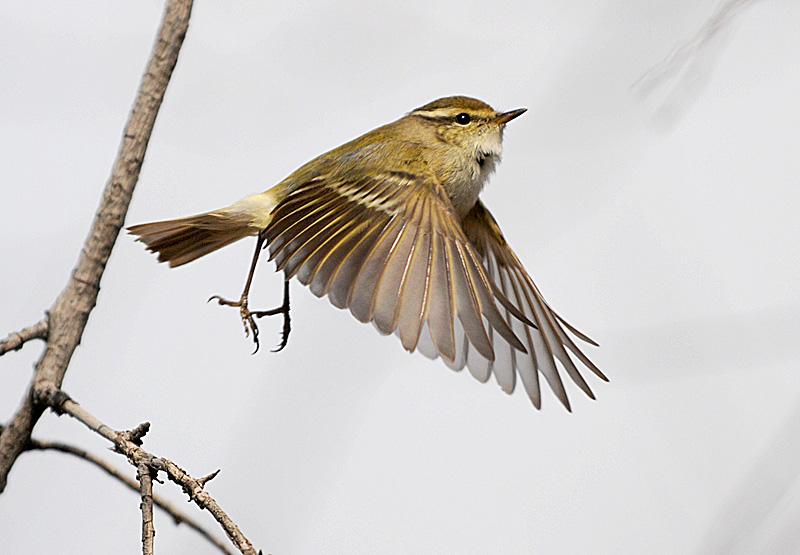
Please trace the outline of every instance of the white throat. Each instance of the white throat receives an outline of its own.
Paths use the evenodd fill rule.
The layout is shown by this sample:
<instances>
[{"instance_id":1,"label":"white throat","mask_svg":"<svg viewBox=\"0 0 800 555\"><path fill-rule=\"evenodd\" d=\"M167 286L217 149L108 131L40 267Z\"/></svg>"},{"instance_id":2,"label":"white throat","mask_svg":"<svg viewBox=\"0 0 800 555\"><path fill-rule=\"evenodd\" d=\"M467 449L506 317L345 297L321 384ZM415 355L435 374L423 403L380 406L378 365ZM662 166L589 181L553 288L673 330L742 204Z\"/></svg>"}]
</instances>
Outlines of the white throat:
<instances>
[{"instance_id":1,"label":"white throat","mask_svg":"<svg viewBox=\"0 0 800 555\"><path fill-rule=\"evenodd\" d=\"M464 217L472 208L478 200L479 195L491 176L500 160L502 152L501 136L497 135L486 138L462 164L463 170L457 174L452 176L452 182L449 191L451 200L460 217Z\"/></svg>"}]
</instances>

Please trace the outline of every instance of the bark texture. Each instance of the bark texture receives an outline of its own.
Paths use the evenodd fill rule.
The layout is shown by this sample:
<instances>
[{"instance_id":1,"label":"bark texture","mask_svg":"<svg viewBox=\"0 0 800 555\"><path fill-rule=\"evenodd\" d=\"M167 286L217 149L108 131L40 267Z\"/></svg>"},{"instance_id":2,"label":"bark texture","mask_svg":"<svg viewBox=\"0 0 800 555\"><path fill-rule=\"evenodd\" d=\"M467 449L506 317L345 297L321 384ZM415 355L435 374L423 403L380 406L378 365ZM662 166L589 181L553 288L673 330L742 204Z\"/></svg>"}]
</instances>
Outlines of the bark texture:
<instances>
[{"instance_id":1,"label":"bark texture","mask_svg":"<svg viewBox=\"0 0 800 555\"><path fill-rule=\"evenodd\" d=\"M89 315L96 304L102 276L119 233L124 223L133 191L136 186L154 124L187 31L193 2L189 0L169 0L167 5L152 53L143 76L135 102L124 131L120 148L92 225L67 284L49 310L47 342L43 353L36 365L33 379L17 411L0 436L0 493L5 490L10 470L30 440L33 429L45 409L39 392L50 386L60 388L74 351L80 343Z\"/></svg>"}]
</instances>

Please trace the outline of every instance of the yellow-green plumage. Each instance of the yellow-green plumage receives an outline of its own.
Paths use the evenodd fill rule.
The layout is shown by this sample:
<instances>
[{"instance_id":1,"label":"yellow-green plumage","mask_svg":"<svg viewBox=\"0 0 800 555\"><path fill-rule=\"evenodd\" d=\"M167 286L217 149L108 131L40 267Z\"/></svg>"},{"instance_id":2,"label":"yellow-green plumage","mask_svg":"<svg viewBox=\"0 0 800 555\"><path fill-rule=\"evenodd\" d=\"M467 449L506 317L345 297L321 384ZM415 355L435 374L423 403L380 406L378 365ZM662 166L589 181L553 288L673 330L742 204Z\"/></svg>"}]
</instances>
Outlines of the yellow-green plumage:
<instances>
[{"instance_id":1,"label":"yellow-green plumage","mask_svg":"<svg viewBox=\"0 0 800 555\"><path fill-rule=\"evenodd\" d=\"M518 375L536 408L542 404L538 377L541 373L566 408L570 405L556 365L557 360L575 383L592 398L593 394L569 355L575 356L597 376L607 379L571 340L564 328L583 340L592 341L562 320L549 307L478 197L500 156L504 125L525 110L499 113L481 101L465 97L448 97L432 102L308 162L270 190L209 213L182 219L134 226L129 229L171 266L181 265L243 237L262 234L279 271L308 285L316 296L327 296L336 307L348 308L359 321L373 323L382 334L397 334L407 351L419 350L431 358L439 357L456 370L465 366L482 382L494 374L503 391L512 392Z\"/></svg>"}]
</instances>

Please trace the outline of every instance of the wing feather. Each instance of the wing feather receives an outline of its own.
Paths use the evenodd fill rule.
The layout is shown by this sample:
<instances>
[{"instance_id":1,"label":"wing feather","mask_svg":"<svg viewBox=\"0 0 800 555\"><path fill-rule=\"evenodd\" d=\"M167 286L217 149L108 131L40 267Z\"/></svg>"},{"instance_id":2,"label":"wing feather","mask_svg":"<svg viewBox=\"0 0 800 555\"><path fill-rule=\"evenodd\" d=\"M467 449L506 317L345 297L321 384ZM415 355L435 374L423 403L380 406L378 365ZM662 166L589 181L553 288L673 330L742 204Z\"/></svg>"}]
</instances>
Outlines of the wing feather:
<instances>
[{"instance_id":1,"label":"wing feather","mask_svg":"<svg viewBox=\"0 0 800 555\"><path fill-rule=\"evenodd\" d=\"M341 226L346 225L354 220L361 208L357 206L344 206L335 212L327 213L308 226L291 241L284 250L286 256L278 255L275 260L278 269L284 271L287 277L291 279L304 265L309 273L315 267L308 263L313 254L339 230Z\"/></svg>"},{"instance_id":2,"label":"wing feather","mask_svg":"<svg viewBox=\"0 0 800 555\"><path fill-rule=\"evenodd\" d=\"M432 341L438 351L446 361L453 361L456 356L456 348L454 331L455 313L455 308L453 300L453 288L447 263L444 239L437 233L432 233L430 240L431 257L428 321L428 325Z\"/></svg>"},{"instance_id":3,"label":"wing feather","mask_svg":"<svg viewBox=\"0 0 800 555\"><path fill-rule=\"evenodd\" d=\"M396 217L395 220L376 242L358 271L352 283L348 303L352 314L360 321L366 323L372 320L373 301L375 288L379 281L385 266L402 233L410 224Z\"/></svg>"},{"instance_id":4,"label":"wing feather","mask_svg":"<svg viewBox=\"0 0 800 555\"><path fill-rule=\"evenodd\" d=\"M319 250L323 255L307 278L307 282L315 296L321 297L329 292L331 283L340 265L357 246L366 239L372 226L370 222L354 220L351 225L338 234L335 240L326 250ZM297 276L302 280L303 274Z\"/></svg>"},{"instance_id":5,"label":"wing feather","mask_svg":"<svg viewBox=\"0 0 800 555\"><path fill-rule=\"evenodd\" d=\"M333 256L343 243L353 239L353 236L363 229L367 222L354 218L348 220L337 222L321 239L316 241L313 250L298 270L297 275L298 280L303 284L311 286L314 279L317 274L321 269L324 263Z\"/></svg>"},{"instance_id":6,"label":"wing feather","mask_svg":"<svg viewBox=\"0 0 800 555\"><path fill-rule=\"evenodd\" d=\"M498 337L495 352L496 359L492 368L496 381L503 391L507 393L512 393L516 385L515 358L515 349ZM488 274L491 281L498 284L503 295L508 299L508 294L504 280L498 270L497 263L493 254L488 253L486 257ZM524 341L525 331L522 324L513 318L510 311L506 307L505 312L505 318L511 325L513 331ZM528 352L531 346L526 345Z\"/></svg>"},{"instance_id":7,"label":"wing feather","mask_svg":"<svg viewBox=\"0 0 800 555\"><path fill-rule=\"evenodd\" d=\"M468 281L467 272L456 246L448 242L445 245L447 266L453 281L456 303L456 310L458 317L471 344L486 358L490 360L494 360L494 354L492 346L481 318L480 305L478 300Z\"/></svg>"},{"instance_id":8,"label":"wing feather","mask_svg":"<svg viewBox=\"0 0 800 555\"><path fill-rule=\"evenodd\" d=\"M539 380L539 373L538 354L533 338L538 331L524 325L524 335L528 349L528 356L522 356L515 353L513 360L517 372L518 372L524 388L535 408L541 409L541 392ZM518 284L514 281L508 268L498 264L502 280L507 290L512 290L518 307L525 307L525 302L520 294ZM521 322L514 320L513 324L516 329L523 325Z\"/></svg>"},{"instance_id":9,"label":"wing feather","mask_svg":"<svg viewBox=\"0 0 800 555\"><path fill-rule=\"evenodd\" d=\"M391 334L396 328L396 318L403 282L411 263L418 230L417 226L407 223L399 235L385 262L382 266L380 275L377 281L377 286L371 289L372 301L372 319L378 328L385 334Z\"/></svg>"},{"instance_id":10,"label":"wing feather","mask_svg":"<svg viewBox=\"0 0 800 555\"><path fill-rule=\"evenodd\" d=\"M518 373L528 395L536 408L540 408L541 398L538 376L540 372L556 396L567 409L571 411L571 405L557 366L557 362L570 378L588 397L595 399L594 394L570 355L570 352L591 371L603 380L608 380L605 376L577 346L564 328L580 339L592 344L596 343L567 323L551 309L517 257L508 245L494 219L480 201L463 220L464 230L487 269L487 275L499 292L496 296L500 305L507 309L505 317L516 336L522 337L527 353L517 350L511 351L510 356L495 360L492 369L498 382L505 391L509 391L509 370ZM506 351L504 338L494 336L495 351Z\"/></svg>"},{"instance_id":11,"label":"wing feather","mask_svg":"<svg viewBox=\"0 0 800 555\"><path fill-rule=\"evenodd\" d=\"M479 202L463 220L458 217L442 187L430 176L399 171L355 179L340 175L319 176L300 186L276 207L266 233L271 257L287 277L295 276L318 296L328 296L335 306L348 309L358 321L372 322L382 334L396 334L407 351L419 350L429 357L439 357L456 371L466 366L475 378L484 382L493 375L504 392L513 392L518 376L534 406L541 407L540 373L558 398L569 410L570 404L557 364L586 395L594 397L572 356L604 380L606 376L584 355L567 332L584 341L592 342L551 309L503 237L493 218Z\"/></svg>"},{"instance_id":12,"label":"wing feather","mask_svg":"<svg viewBox=\"0 0 800 555\"><path fill-rule=\"evenodd\" d=\"M389 229L395 222L388 218L384 218L365 230L363 234L348 252L342 252L340 261L333 270L326 291L333 305L339 308L346 308L350 299L354 280L360 269L378 241Z\"/></svg>"},{"instance_id":13,"label":"wing feather","mask_svg":"<svg viewBox=\"0 0 800 555\"><path fill-rule=\"evenodd\" d=\"M401 288L396 316L397 320L397 328L404 348L409 351L414 351L418 342L422 327L427 317L428 300L429 296L432 251L430 243L431 237L430 229L426 226L419 226L415 241ZM426 219L430 218L430 208L429 203L425 203L423 209L427 212Z\"/></svg>"}]
</instances>

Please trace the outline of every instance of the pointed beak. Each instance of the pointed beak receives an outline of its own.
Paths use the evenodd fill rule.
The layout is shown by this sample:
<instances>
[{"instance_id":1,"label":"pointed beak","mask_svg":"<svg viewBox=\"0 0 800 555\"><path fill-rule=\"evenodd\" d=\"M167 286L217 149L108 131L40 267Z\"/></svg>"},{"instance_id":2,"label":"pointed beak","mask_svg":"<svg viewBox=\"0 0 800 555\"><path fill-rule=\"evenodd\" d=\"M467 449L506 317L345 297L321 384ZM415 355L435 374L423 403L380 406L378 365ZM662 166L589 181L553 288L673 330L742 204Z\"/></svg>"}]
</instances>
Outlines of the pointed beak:
<instances>
[{"instance_id":1,"label":"pointed beak","mask_svg":"<svg viewBox=\"0 0 800 555\"><path fill-rule=\"evenodd\" d=\"M520 116L526 112L528 108L521 108L501 113L496 116L495 122L498 124L505 124L514 119Z\"/></svg>"}]
</instances>

